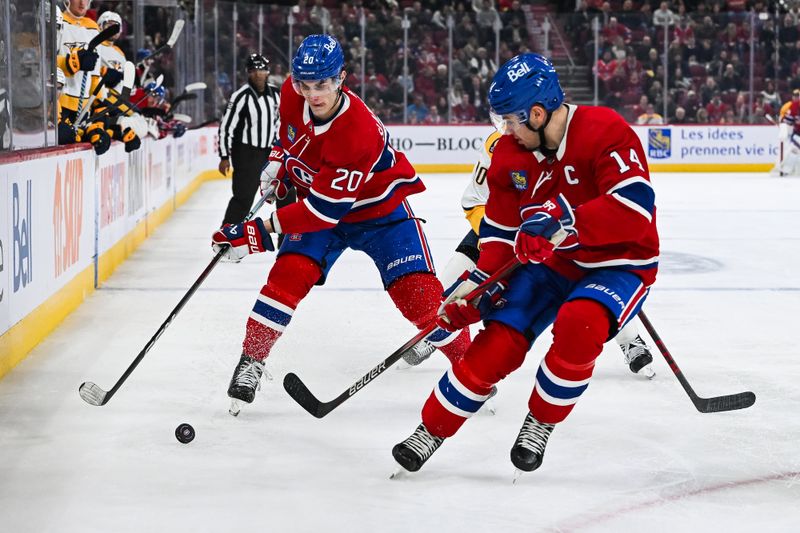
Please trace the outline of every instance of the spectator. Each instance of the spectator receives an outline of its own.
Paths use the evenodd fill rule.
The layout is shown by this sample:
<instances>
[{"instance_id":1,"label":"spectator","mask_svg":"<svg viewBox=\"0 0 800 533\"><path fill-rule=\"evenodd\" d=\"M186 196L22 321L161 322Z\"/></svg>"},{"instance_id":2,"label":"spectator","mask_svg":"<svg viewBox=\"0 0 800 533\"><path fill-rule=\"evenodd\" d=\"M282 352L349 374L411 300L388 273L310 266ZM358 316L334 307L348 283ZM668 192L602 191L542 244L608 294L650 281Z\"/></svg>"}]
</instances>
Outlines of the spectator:
<instances>
[{"instance_id":1,"label":"spectator","mask_svg":"<svg viewBox=\"0 0 800 533\"><path fill-rule=\"evenodd\" d=\"M782 104L780 96L775 89L775 85L773 81L768 79L766 81L766 85L764 89L760 92L760 96L763 97L764 104L771 106L773 110L779 109Z\"/></svg>"},{"instance_id":2,"label":"spectator","mask_svg":"<svg viewBox=\"0 0 800 533\"><path fill-rule=\"evenodd\" d=\"M473 8L476 12L476 23L479 30L480 40L480 44L484 45L494 40L494 27L502 28L502 22L498 13L491 0L473 1ZM476 6L478 3L480 7Z\"/></svg>"},{"instance_id":3,"label":"spectator","mask_svg":"<svg viewBox=\"0 0 800 533\"><path fill-rule=\"evenodd\" d=\"M669 9L667 2L661 2L659 8L653 14L653 22L654 26L659 27L666 25L670 26L676 24L676 17L674 13Z\"/></svg>"},{"instance_id":4,"label":"spectator","mask_svg":"<svg viewBox=\"0 0 800 533\"><path fill-rule=\"evenodd\" d=\"M409 123L414 124L424 124L429 114L428 108L424 103L422 95L418 93L414 93L412 103L408 105L407 112Z\"/></svg>"},{"instance_id":5,"label":"spectator","mask_svg":"<svg viewBox=\"0 0 800 533\"><path fill-rule=\"evenodd\" d=\"M429 113L425 120L425 124L441 124L445 122L444 118L440 115L437 106L430 106Z\"/></svg>"},{"instance_id":6,"label":"spectator","mask_svg":"<svg viewBox=\"0 0 800 533\"><path fill-rule=\"evenodd\" d=\"M707 110L703 107L699 107L697 111L696 116L696 124L710 124L709 117Z\"/></svg>"},{"instance_id":7,"label":"spectator","mask_svg":"<svg viewBox=\"0 0 800 533\"><path fill-rule=\"evenodd\" d=\"M477 115L477 111L474 106L470 103L468 94L463 94L461 101L458 105L454 106L452 112L452 120L456 123L471 123L476 121Z\"/></svg>"},{"instance_id":8,"label":"spectator","mask_svg":"<svg viewBox=\"0 0 800 533\"><path fill-rule=\"evenodd\" d=\"M647 104L645 113L642 114L637 117L636 123L641 125L664 124L663 118L660 114L656 113L652 104Z\"/></svg>"},{"instance_id":9,"label":"spectator","mask_svg":"<svg viewBox=\"0 0 800 533\"><path fill-rule=\"evenodd\" d=\"M727 110L729 109L729 106L722 101L720 92L718 91L714 93L714 94L710 102L706 106L705 108L708 114L709 123L719 123Z\"/></svg>"},{"instance_id":10,"label":"spectator","mask_svg":"<svg viewBox=\"0 0 800 533\"><path fill-rule=\"evenodd\" d=\"M673 124L677 125L690 123L686 115L686 111L683 107L679 106L675 108L675 113L669 120L669 124Z\"/></svg>"},{"instance_id":11,"label":"spectator","mask_svg":"<svg viewBox=\"0 0 800 533\"><path fill-rule=\"evenodd\" d=\"M477 51L477 56L472 58L470 61L470 67L477 70L477 72L482 79L489 79L493 76L497 69L497 65L495 64L494 60L488 57L487 48L481 47Z\"/></svg>"},{"instance_id":12,"label":"spectator","mask_svg":"<svg viewBox=\"0 0 800 533\"><path fill-rule=\"evenodd\" d=\"M722 78L719 83L719 89L722 91L727 91L734 92L742 90L742 84L741 80L736 73L732 64L727 64L723 73Z\"/></svg>"}]
</instances>

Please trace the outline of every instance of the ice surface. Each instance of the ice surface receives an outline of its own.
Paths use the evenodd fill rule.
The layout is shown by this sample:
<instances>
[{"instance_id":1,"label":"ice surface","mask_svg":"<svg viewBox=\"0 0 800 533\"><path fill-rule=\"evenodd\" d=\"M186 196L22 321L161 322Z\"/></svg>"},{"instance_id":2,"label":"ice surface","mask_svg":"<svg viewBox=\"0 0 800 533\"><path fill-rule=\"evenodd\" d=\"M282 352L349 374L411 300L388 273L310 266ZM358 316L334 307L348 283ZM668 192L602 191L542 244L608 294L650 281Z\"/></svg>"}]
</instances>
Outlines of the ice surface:
<instances>
[{"instance_id":1,"label":"ice surface","mask_svg":"<svg viewBox=\"0 0 800 533\"><path fill-rule=\"evenodd\" d=\"M800 304L800 180L759 175L655 174L663 255L660 276L645 309L701 397L752 390L759 396L754 408L716 415L697 413L661 357L656 354L654 382L630 374L613 343L602 354L591 385L568 420L553 431L542 468L513 484L509 451L524 417L536 366L550 341L547 333L534 348L523 367L500 384L496 416L479 413L416 474L389 481L394 464L389 450L417 427L421 405L447 365L439 353L418 368L387 372L322 421L312 418L283 392L283 374L294 370L322 400L330 400L415 333L380 289L379 277L367 256L346 252L334 268L328 283L311 291L267 363L275 378L237 418L229 416L226 388L238 356L246 318L273 257L268 254L218 266L117 395L104 407L91 407L78 398L77 385L90 379L108 391L210 260L209 237L227 205L228 182L208 182L96 292L0 384L0 530L5 532L314 531L797 531L800 523L800 360L795 335ZM427 175L428 191L411 201L422 218L438 265L442 267L468 227L458 208L465 175ZM179 444L173 434L180 422L192 423L198 435L190 445Z\"/></svg>"}]
</instances>

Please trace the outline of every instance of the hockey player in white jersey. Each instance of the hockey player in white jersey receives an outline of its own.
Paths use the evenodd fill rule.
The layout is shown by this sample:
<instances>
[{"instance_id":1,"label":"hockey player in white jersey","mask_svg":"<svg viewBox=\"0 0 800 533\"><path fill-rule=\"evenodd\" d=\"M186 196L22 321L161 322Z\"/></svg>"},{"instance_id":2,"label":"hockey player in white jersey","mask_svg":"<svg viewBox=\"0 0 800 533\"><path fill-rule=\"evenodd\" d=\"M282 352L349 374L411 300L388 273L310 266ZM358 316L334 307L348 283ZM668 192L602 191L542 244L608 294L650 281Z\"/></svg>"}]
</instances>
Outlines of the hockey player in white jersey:
<instances>
[{"instance_id":1,"label":"hockey player in white jersey","mask_svg":"<svg viewBox=\"0 0 800 533\"><path fill-rule=\"evenodd\" d=\"M86 16L91 0L68 0L65 5L65 9L62 14L63 22L58 40L59 46L57 53L57 65L66 74L66 83L59 101L62 109L62 120L72 123L77 116L80 110L87 102L94 86L99 81L100 71L100 65L97 52L86 49L89 42L99 33L97 22Z\"/></svg>"},{"instance_id":2,"label":"hockey player in white jersey","mask_svg":"<svg viewBox=\"0 0 800 533\"><path fill-rule=\"evenodd\" d=\"M443 286L451 286L464 271L475 269L479 254L478 243L479 227L485 211L485 206L489 193L486 177L496 143L501 138L501 134L495 131L486 140L474 167L471 179L462 196L461 204L466 217L472 228L457 247L454 254L443 270L440 276ZM655 373L651 365L653 358L648 346L639 333L637 325L632 321L619 331L615 339L623 353L625 362L633 373L640 374L652 379ZM404 356L404 360L410 364L409 358Z\"/></svg>"},{"instance_id":3,"label":"hockey player in white jersey","mask_svg":"<svg viewBox=\"0 0 800 533\"><path fill-rule=\"evenodd\" d=\"M98 46L97 49L100 59L101 67L101 73L110 85L109 87L121 93L122 87L123 68L126 61L126 57L124 53L116 44L117 39L121 36L121 31ZM122 20L119 14L113 11L105 11L98 18L97 22L101 31L107 27L115 24L122 28Z\"/></svg>"}]
</instances>

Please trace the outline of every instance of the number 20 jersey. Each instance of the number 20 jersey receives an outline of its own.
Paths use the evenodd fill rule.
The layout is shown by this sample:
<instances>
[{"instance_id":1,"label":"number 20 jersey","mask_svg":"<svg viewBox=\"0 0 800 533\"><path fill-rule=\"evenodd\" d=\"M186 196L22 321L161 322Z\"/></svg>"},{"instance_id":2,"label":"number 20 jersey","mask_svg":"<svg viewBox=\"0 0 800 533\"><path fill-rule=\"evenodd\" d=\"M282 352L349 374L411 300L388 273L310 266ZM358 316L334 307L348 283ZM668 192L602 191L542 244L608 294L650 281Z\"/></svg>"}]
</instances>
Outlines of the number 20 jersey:
<instances>
[{"instance_id":1,"label":"number 20 jersey","mask_svg":"<svg viewBox=\"0 0 800 533\"><path fill-rule=\"evenodd\" d=\"M424 185L403 153L392 149L386 129L365 103L346 87L342 89L342 105L333 117L321 124L312 122L309 106L301 95L296 93L289 77L281 89L279 145L284 152L284 166L302 201L280 208L274 215L281 233L303 233L331 228L340 222L360 222L381 217L390 213L409 195L424 191Z\"/></svg>"},{"instance_id":2,"label":"number 20 jersey","mask_svg":"<svg viewBox=\"0 0 800 533\"><path fill-rule=\"evenodd\" d=\"M511 136L503 136L496 145L487 177L490 193L480 230L481 254L478 267L491 273L512 257L516 234L521 223L533 212L543 210L545 202L563 194L573 208L578 241L567 239L545 263L558 272L576 280L599 267L628 270L640 277L645 285L653 284L657 272L659 249L654 192L650 182L648 166L639 138L626 122L613 110L600 107L567 105L568 115L565 134L554 156L550 158L524 148Z\"/></svg>"}]
</instances>

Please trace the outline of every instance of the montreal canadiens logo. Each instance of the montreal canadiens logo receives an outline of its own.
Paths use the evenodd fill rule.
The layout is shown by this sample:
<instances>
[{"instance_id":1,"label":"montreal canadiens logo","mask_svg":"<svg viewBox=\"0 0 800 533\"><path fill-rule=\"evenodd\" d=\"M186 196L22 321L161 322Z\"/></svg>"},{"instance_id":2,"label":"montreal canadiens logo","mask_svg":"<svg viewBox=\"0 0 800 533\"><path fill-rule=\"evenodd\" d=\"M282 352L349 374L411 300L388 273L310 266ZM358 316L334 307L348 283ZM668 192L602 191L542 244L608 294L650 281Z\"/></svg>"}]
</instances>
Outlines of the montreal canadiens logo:
<instances>
[{"instance_id":1,"label":"montreal canadiens logo","mask_svg":"<svg viewBox=\"0 0 800 533\"><path fill-rule=\"evenodd\" d=\"M285 163L286 170L292 176L295 181L305 185L305 186L310 187L317 172L311 168L302 161L292 156L288 156Z\"/></svg>"}]
</instances>

